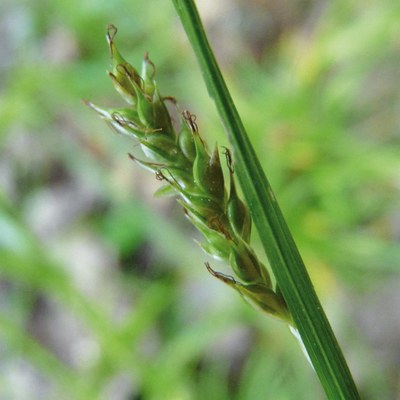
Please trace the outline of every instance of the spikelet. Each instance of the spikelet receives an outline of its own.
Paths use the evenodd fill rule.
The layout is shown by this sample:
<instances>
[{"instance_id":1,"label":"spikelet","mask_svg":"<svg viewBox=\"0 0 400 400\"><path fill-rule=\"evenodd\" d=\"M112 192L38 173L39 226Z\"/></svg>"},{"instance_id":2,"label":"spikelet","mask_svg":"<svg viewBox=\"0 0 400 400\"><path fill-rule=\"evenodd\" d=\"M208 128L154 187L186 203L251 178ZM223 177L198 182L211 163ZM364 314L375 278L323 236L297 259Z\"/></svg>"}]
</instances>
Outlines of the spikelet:
<instances>
[{"instance_id":1,"label":"spikelet","mask_svg":"<svg viewBox=\"0 0 400 400\"><path fill-rule=\"evenodd\" d=\"M205 240L201 245L207 253L226 262L231 266L235 277L215 272L207 262L206 267L213 276L236 290L246 299L267 313L286 321L292 320L283 298L279 291L274 291L269 274L266 268L258 259L250 244L251 226L251 219L247 206L239 197L236 189L232 157L229 149L224 150L229 173L229 187L227 191L218 148L209 151L204 140L200 135L195 116L188 111L182 111L180 118L180 128L178 132L174 129L165 101L172 98L163 98L159 93L155 79L155 67L146 54L143 61L141 75L120 55L114 41L117 29L111 24L107 31L107 38L112 60L112 70L108 73L116 89L129 105L127 108L105 109L88 102L86 103L119 133L134 138L140 145L147 159L141 160L131 155L132 159L141 166L155 173L157 179L167 184L158 193L174 193L183 207L187 217L203 235Z\"/></svg>"}]
</instances>

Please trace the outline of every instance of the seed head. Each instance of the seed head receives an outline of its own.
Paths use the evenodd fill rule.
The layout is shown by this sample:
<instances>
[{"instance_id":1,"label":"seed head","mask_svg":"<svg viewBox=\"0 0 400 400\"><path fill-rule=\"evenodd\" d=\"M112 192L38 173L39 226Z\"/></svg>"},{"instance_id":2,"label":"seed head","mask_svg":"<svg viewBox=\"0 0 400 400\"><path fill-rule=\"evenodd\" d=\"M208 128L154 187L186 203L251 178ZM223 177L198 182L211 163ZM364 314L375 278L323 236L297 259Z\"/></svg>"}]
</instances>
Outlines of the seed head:
<instances>
[{"instance_id":1,"label":"seed head","mask_svg":"<svg viewBox=\"0 0 400 400\"><path fill-rule=\"evenodd\" d=\"M244 297L266 312L289 321L287 307L279 290L274 292L268 271L259 260L250 244L251 228L251 220L247 205L239 198L236 188L231 154L227 148L225 152L229 173L229 192L225 187L225 180L217 144L212 152L209 151L204 140L200 135L195 116L188 111L181 112L181 127L175 131L171 117L165 103L166 99L160 95L155 79L156 68L146 53L143 60L141 74L121 56L114 41L117 30L113 25L109 25L107 31L107 39L112 60L112 70L109 75L115 88L127 102L130 107L122 108L101 108L90 102L85 102L118 133L131 137L139 143L144 155L144 160L130 154L131 159L141 166L153 172L158 180L166 184L158 191L156 195L176 195L187 217L206 239L201 245L206 252L229 263L238 279L216 272L207 264L207 268L212 275L235 289Z\"/></svg>"}]
</instances>

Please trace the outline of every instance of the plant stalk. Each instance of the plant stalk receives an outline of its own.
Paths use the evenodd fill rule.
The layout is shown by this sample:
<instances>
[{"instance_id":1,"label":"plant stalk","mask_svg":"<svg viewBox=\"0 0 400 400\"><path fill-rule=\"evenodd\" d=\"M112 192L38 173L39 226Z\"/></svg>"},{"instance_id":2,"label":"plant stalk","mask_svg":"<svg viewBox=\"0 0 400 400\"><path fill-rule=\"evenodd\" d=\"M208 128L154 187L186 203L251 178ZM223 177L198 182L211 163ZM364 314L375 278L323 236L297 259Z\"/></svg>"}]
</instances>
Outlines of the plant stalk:
<instances>
[{"instance_id":1,"label":"plant stalk","mask_svg":"<svg viewBox=\"0 0 400 400\"><path fill-rule=\"evenodd\" d=\"M173 0L174 5L198 60L209 93L215 103L233 148L235 161L237 166L235 170L239 179L244 195L279 287L284 297L314 368L329 399L355 400L360 398L349 368L314 289L304 264L269 183L249 139L221 73L207 38L199 15L193 0Z\"/></svg>"}]
</instances>

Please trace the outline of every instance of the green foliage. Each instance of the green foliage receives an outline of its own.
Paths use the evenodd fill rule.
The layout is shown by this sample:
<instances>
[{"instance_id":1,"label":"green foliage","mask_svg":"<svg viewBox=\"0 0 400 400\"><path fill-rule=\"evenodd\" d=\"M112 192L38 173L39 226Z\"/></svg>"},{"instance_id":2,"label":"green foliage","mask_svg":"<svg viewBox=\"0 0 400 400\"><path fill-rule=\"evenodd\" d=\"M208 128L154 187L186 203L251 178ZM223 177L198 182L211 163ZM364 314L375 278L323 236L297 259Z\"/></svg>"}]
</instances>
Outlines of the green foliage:
<instances>
[{"instance_id":1,"label":"green foliage","mask_svg":"<svg viewBox=\"0 0 400 400\"><path fill-rule=\"evenodd\" d=\"M238 163L239 179L247 204L251 205L251 214L254 219L259 235L277 282L276 297L281 296L285 301L294 323L290 328L299 341L307 358L314 368L329 399L360 399L359 394L348 366L310 279L303 261L267 178L263 170L236 108L211 48L195 4L194 0L174 0L174 5L187 34L203 73L205 82L227 132L228 137L234 148ZM265 307L272 308L272 294L258 285L246 285L246 296L260 298L257 304L264 303ZM246 265L242 257L239 261Z\"/></svg>"},{"instance_id":2,"label":"green foliage","mask_svg":"<svg viewBox=\"0 0 400 400\"><path fill-rule=\"evenodd\" d=\"M0 398L67 399L125 398L141 394L146 399L190 399L203 397L249 399L259 398L305 399L323 398L317 382L284 324L264 319L208 275L203 265L206 258L191 239L196 236L182 217L181 209L166 199L151 198L159 183L137 169L124 155L131 142L117 139L78 100L89 97L110 107L119 100L105 75L101 73L109 60L101 38L108 23L118 24L120 46L135 64L147 49L158 66L158 88L174 95L198 117L202 134L208 142L228 145L169 1L120 1L7 1L0 2L2 26L0 116L0 222L0 361ZM358 311L365 309L366 300L385 292L398 272L400 255L397 243L399 146L397 132L399 102L398 3L389 0L367 2L332 1L324 10L307 9L291 26L282 25L279 40L257 52L245 36L235 37L226 14L203 12L209 27L226 33L213 38L236 102L313 279L349 357L364 398L394 399L399 393L395 364L377 352L377 344L360 324ZM388 317L379 329L381 347L399 329L389 324L396 318ZM249 7L236 14L243 21L233 29L236 33L252 19ZM392 304L381 309L395 311Z\"/></svg>"}]
</instances>

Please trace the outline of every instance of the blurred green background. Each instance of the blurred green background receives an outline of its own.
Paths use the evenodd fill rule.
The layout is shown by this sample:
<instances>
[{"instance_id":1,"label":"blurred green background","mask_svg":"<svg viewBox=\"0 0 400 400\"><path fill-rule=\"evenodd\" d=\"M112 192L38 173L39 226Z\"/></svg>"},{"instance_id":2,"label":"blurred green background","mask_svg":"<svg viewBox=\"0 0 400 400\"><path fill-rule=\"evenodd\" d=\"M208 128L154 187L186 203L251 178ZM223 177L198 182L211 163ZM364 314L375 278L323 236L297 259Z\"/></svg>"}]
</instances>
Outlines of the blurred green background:
<instances>
[{"instance_id":1,"label":"blurred green background","mask_svg":"<svg viewBox=\"0 0 400 400\"><path fill-rule=\"evenodd\" d=\"M122 105L105 72L110 62L105 39L105 26L112 21L119 29L117 43L128 60L138 68L146 49L157 66L159 88L196 114L200 130L210 143L228 144L192 53L169 0L115 0L1 0L0 7L0 399L83 399L144 400L235 399L309 400L325 398L319 384L287 327L257 312L205 271L204 262L208 260L192 239L201 240L173 200L151 196L159 185L155 178L132 163L125 154L137 150L135 144L115 135L80 100L89 98L102 106ZM278 198L364 399L400 399L400 195L400 3L392 0L349 1L203 0L200 8L210 38L240 112ZM215 269L225 270L217 261L209 260Z\"/></svg>"}]
</instances>

